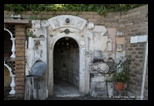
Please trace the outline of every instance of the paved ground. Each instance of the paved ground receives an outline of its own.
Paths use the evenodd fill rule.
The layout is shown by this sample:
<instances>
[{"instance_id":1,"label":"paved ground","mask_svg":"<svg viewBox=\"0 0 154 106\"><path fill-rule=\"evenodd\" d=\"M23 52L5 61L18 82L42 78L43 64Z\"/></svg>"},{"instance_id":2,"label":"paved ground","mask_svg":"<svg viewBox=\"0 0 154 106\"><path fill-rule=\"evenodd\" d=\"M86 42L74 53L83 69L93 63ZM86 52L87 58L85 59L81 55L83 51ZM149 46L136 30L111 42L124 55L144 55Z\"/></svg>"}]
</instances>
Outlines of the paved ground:
<instances>
[{"instance_id":1,"label":"paved ground","mask_svg":"<svg viewBox=\"0 0 154 106\"><path fill-rule=\"evenodd\" d=\"M95 98L88 95L86 96L72 97L56 97L54 96L50 97L47 99L45 100L129 100L131 99L121 98L100 98L102 97L98 98Z\"/></svg>"},{"instance_id":2,"label":"paved ground","mask_svg":"<svg viewBox=\"0 0 154 106\"><path fill-rule=\"evenodd\" d=\"M66 82L60 81L62 82L56 82L54 86L54 89L53 96L48 98L48 99L45 100L124 100L126 99L118 98L111 98L107 97L105 98L101 97L97 98L99 97L96 98L89 95L84 95L79 92L79 87L78 89L75 85L74 87L73 85Z\"/></svg>"}]
</instances>

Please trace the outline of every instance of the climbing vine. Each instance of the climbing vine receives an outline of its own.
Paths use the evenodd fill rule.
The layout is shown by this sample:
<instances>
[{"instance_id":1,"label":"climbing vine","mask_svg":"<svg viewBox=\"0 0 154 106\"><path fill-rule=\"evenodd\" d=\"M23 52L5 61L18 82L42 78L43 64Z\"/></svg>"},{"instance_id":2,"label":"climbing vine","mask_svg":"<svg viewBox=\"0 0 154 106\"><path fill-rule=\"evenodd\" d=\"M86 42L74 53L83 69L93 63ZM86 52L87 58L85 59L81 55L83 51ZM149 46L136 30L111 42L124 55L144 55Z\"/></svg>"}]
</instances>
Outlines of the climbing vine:
<instances>
[{"instance_id":1,"label":"climbing vine","mask_svg":"<svg viewBox=\"0 0 154 106\"><path fill-rule=\"evenodd\" d=\"M108 12L124 11L135 8L146 4L4 4L4 10L13 11L17 13L19 13L23 11L34 11L32 12L36 13L40 11L78 11L76 12L85 11L92 11L96 12L100 14L104 14Z\"/></svg>"}]
</instances>

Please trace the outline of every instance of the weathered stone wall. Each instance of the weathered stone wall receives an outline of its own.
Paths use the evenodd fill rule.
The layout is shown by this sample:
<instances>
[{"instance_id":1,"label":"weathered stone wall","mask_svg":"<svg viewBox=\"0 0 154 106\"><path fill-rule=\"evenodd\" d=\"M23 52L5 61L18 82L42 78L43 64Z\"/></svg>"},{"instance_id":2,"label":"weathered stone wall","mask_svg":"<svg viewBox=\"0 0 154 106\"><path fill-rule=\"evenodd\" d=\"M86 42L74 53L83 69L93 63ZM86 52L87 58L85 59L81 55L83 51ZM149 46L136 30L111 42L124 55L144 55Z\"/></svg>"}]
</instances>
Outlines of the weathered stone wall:
<instances>
[{"instance_id":1,"label":"weathered stone wall","mask_svg":"<svg viewBox=\"0 0 154 106\"><path fill-rule=\"evenodd\" d=\"M148 5L144 5L146 6L142 6L135 9L130 10L126 12L122 12L110 13L106 16L102 16L98 14L95 12L82 12L76 13L78 12L51 12L53 11L47 12L41 12L37 14L33 14L31 11L20 13L24 20L25 19L32 19L32 20L36 19L40 19L40 20L44 19L48 19L55 16L60 15L75 15L87 20L90 22L94 22L95 25L101 25L105 26L108 30L108 36L115 38L116 39L112 42L115 44L112 49L116 51L117 47L117 44L123 44L123 49L126 50L126 55L131 55L133 60L131 65L130 68L131 69L129 74L130 76L130 80L128 84L128 89L130 93L136 95L136 96L140 96L142 80L143 67L144 61L145 43L141 43L131 44L130 42L130 38L131 36L142 35L148 35ZM24 63L25 59L24 54L25 35L24 31L26 30L23 25L16 25L16 34L15 32L16 38L16 56L17 54L16 61L16 68L15 72L16 78L16 91L17 91L16 95L19 97L23 97L24 93L24 69L25 71ZM148 99L148 83L147 85L148 79L148 74L146 75L145 94L145 99ZM12 13L13 12L4 11L4 18L9 18L9 17ZM125 35L122 39L117 38L116 33L121 32ZM120 40L115 40L118 39Z\"/></svg>"}]
</instances>

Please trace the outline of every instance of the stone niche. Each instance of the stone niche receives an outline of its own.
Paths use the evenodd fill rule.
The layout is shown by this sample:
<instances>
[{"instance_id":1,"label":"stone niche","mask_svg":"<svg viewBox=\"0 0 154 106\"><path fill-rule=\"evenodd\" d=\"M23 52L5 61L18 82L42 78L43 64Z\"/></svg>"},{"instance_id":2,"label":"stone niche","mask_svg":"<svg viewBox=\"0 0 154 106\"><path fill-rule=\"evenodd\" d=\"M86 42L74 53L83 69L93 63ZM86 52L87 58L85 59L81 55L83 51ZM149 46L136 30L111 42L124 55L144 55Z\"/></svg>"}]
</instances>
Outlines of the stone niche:
<instances>
[{"instance_id":1,"label":"stone niche","mask_svg":"<svg viewBox=\"0 0 154 106\"><path fill-rule=\"evenodd\" d=\"M26 31L32 32L34 36L29 36L29 40L26 41L27 46L26 51L26 57L27 61L26 68L26 75L28 75L31 70L32 65L38 60L44 61L47 65L46 79L44 80L47 84L46 89L47 97L53 95L55 85L58 81L62 80L70 83L73 85L75 85L80 93L86 94L90 93L93 97L102 96L107 96L108 94L106 82L107 75L116 70L112 69L112 61L110 65L110 63L107 59L111 58L114 60L121 57L116 56L118 51L115 50L115 45L117 41L115 38L116 34L116 28L110 28L106 29L106 27L102 25L93 25L95 24L79 17L74 16L70 15L61 15L57 16L51 18L47 20L39 21L41 20L32 20L32 28L30 28Z\"/></svg>"}]
</instances>

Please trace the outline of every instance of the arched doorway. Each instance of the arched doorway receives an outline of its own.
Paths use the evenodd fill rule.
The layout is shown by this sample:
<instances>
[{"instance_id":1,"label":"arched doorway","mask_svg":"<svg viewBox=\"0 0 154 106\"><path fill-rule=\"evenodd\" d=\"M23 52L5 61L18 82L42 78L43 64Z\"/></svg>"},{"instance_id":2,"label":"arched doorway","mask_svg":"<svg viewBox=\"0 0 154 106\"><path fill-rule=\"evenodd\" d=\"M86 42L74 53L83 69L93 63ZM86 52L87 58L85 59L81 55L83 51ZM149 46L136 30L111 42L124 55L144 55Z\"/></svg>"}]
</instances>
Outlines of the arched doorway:
<instances>
[{"instance_id":1,"label":"arched doorway","mask_svg":"<svg viewBox=\"0 0 154 106\"><path fill-rule=\"evenodd\" d=\"M47 37L47 64L48 68L47 75L47 92L48 96L52 96L54 93L54 87L55 89L54 80L54 52L55 44L61 40L68 39L64 37L72 38L72 41L74 41L77 43L79 51L79 57L78 55L79 65L78 71L79 75L78 90L81 94L88 94L89 92L89 77L88 64L88 60L86 57L86 50L88 49L88 45L86 45L87 41L88 41L86 36L88 35L84 32L88 29L86 28L85 28L87 24L87 21L79 17L68 15L63 15L59 16L53 17L49 19L47 21L50 26L49 28L48 26L47 32L48 36ZM70 22L69 22L65 20L70 20ZM65 64L61 64L64 66L65 68Z\"/></svg>"},{"instance_id":2,"label":"arched doorway","mask_svg":"<svg viewBox=\"0 0 154 106\"><path fill-rule=\"evenodd\" d=\"M54 77L53 75L54 81L54 88L53 95L58 96L77 96L81 95L79 93L79 48L78 44L73 38L67 37L62 37L56 42L54 46L53 57L53 69Z\"/></svg>"}]
</instances>

